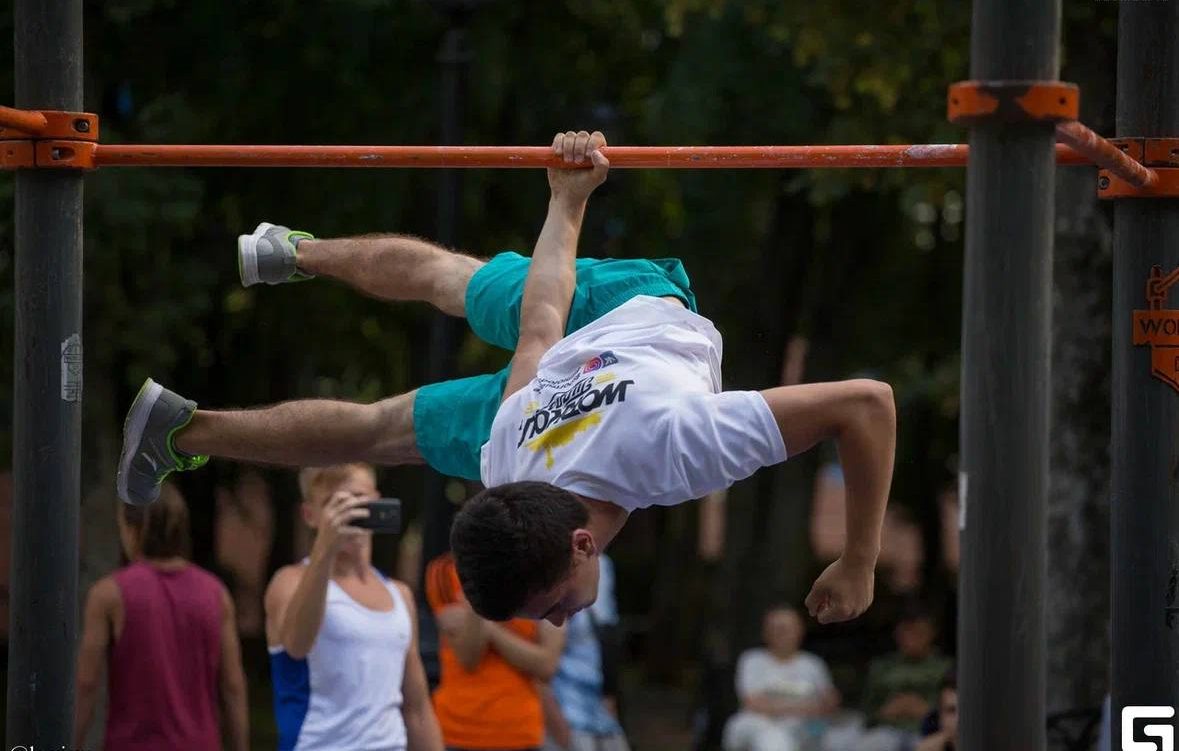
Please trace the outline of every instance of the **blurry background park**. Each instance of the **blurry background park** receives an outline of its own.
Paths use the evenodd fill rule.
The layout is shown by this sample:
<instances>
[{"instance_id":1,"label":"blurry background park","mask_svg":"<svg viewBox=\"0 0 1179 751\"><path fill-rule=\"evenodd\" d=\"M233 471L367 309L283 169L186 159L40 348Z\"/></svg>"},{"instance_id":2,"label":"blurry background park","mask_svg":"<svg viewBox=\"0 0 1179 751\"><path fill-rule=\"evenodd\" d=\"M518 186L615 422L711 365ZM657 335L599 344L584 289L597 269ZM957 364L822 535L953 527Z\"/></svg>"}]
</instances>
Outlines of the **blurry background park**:
<instances>
[{"instance_id":1,"label":"blurry background park","mask_svg":"<svg viewBox=\"0 0 1179 751\"><path fill-rule=\"evenodd\" d=\"M959 142L966 133L944 121L945 86L968 76L970 4L924 0L806 3L775 0L335 0L331 2L109 0L86 3L86 99L107 143L294 143L542 145L560 128L602 129L616 145ZM467 375L501 367L508 357L422 306L383 304L326 282L246 290L238 284L232 241L266 219L327 236L388 230L441 238L478 255L531 247L543 216L547 187L538 171L286 170L109 169L86 178L82 589L119 565L113 482L123 414L146 375L210 406L252 405L310 395L370 401L444 374ZM592 203L580 249L585 256L683 257L704 312L725 335L727 389L870 374L893 384L900 410L898 458L877 602L863 620L838 627L810 627L806 647L829 661L846 703L854 705L866 661L889 650L898 602L918 596L940 616L943 651L954 653L957 534L956 466L965 171L615 171ZM612 547L628 657L623 696L626 723L636 749L714 747L721 723L734 706L733 667L739 652L757 642L761 613L774 602L798 603L841 541L841 486L834 454L820 450L742 482L723 501L639 512ZM1054 712L1099 705L1107 683L1108 217L1095 200L1092 170L1073 168L1058 174L1049 602L1049 708ZM192 510L195 560L234 587L245 644L256 748L274 743L260 595L270 574L305 551L293 472L218 462L178 480ZM1066 0L1061 78L1082 85L1082 120L1112 135L1115 3ZM405 536L377 543L376 564L417 586L425 509L460 502L471 488L428 478L420 467L383 470L382 492L404 499L410 525ZM0 211L0 626L6 627L13 306L12 215ZM11 3L0 2L0 60L11 60ZM11 206L12 180L0 174L0 205ZM0 65L0 91L12 92L12 68Z\"/></svg>"}]
</instances>

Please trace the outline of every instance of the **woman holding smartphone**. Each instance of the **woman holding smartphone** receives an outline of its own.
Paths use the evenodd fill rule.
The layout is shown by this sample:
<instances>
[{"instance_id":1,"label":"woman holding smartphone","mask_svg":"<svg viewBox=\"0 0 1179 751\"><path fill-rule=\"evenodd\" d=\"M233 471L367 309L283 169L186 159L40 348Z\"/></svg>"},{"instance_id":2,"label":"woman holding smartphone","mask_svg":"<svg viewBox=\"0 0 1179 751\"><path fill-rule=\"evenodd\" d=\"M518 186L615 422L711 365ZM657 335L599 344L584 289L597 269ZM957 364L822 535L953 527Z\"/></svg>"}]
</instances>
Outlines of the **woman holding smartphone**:
<instances>
[{"instance_id":1,"label":"woman holding smartphone","mask_svg":"<svg viewBox=\"0 0 1179 751\"><path fill-rule=\"evenodd\" d=\"M371 516L365 505L378 497L373 468L362 463L303 470L300 475L303 521L316 531L309 558L278 570L271 581L265 596L266 625L281 751L309 751L346 748L361 751L441 751L442 743L419 654L413 597L405 584L386 578L371 565L371 532L355 525Z\"/></svg>"}]
</instances>

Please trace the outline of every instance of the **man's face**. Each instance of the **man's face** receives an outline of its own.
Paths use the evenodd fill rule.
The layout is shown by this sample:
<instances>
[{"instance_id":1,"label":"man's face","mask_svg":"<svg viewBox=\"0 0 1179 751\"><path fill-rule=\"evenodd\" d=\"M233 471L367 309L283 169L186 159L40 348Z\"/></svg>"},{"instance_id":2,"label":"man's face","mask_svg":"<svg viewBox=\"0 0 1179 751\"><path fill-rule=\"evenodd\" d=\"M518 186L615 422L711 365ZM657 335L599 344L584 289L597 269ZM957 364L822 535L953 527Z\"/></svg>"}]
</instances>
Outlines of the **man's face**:
<instances>
[{"instance_id":1,"label":"man's face","mask_svg":"<svg viewBox=\"0 0 1179 751\"><path fill-rule=\"evenodd\" d=\"M591 535L587 530L576 530L573 535L572 565L569 575L555 586L531 597L518 615L522 617L537 620L546 620L556 626L560 626L576 613L592 605L597 597L600 571L598 554Z\"/></svg>"},{"instance_id":2,"label":"man's face","mask_svg":"<svg viewBox=\"0 0 1179 751\"><path fill-rule=\"evenodd\" d=\"M800 617L795 611L783 608L773 610L766 614L763 624L763 638L770 651L779 656L787 657L797 652L801 645L804 635L804 626Z\"/></svg>"}]
</instances>

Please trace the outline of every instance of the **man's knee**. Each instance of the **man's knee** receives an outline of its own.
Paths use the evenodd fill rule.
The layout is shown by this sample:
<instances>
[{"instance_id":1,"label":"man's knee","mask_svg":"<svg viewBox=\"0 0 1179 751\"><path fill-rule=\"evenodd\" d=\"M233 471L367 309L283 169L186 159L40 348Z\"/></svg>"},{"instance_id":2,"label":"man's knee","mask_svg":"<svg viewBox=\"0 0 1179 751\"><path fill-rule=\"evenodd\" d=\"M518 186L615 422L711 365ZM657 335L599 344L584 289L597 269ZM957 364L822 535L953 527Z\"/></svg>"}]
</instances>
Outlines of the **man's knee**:
<instances>
[{"instance_id":1,"label":"man's knee","mask_svg":"<svg viewBox=\"0 0 1179 751\"><path fill-rule=\"evenodd\" d=\"M413 417L414 406L417 390L381 400L365 407L370 422L372 453L371 459L374 463L391 465L423 463L423 460L417 446Z\"/></svg>"},{"instance_id":2,"label":"man's knee","mask_svg":"<svg viewBox=\"0 0 1179 751\"><path fill-rule=\"evenodd\" d=\"M449 314L461 317L466 317L465 305L467 288L474 274L487 263L482 260L458 253L449 253L436 264L432 270L432 304Z\"/></svg>"}]
</instances>

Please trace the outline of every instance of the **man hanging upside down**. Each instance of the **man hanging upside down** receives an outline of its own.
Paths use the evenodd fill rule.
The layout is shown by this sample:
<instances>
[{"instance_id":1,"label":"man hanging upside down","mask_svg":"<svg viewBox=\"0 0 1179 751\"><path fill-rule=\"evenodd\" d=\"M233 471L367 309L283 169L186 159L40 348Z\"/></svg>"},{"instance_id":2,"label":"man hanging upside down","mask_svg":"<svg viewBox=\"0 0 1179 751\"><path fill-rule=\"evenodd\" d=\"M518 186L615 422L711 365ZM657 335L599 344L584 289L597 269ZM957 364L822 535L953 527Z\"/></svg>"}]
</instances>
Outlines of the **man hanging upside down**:
<instances>
[{"instance_id":1,"label":"man hanging upside down","mask_svg":"<svg viewBox=\"0 0 1179 751\"><path fill-rule=\"evenodd\" d=\"M313 276L332 277L380 299L426 301L448 314L467 317L473 331L487 342L515 351L511 365L499 373L434 384L371 404L306 399L253 410L207 411L148 379L127 415L117 490L126 503L149 504L170 472L197 468L210 456L301 467L360 461L389 465L425 462L445 475L481 480L487 489L470 499L456 517L450 538L464 592L477 614L497 621L520 615L560 624L596 598L599 553L615 538L632 510L655 505L673 505L709 494L830 438L837 443L846 482L848 513L845 551L818 577L805 604L821 623L855 618L872 603L875 565L894 459L895 411L891 389L878 381L858 380L771 388L763 391L721 391L721 337L710 321L698 315L687 275L678 260L577 260L575 251L588 196L608 175L601 133L558 133L551 148L575 169L548 169L551 199L531 260L508 251L485 261L403 235L324 240L266 222L237 243L242 284L276 284Z\"/></svg>"}]
</instances>

